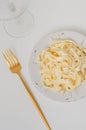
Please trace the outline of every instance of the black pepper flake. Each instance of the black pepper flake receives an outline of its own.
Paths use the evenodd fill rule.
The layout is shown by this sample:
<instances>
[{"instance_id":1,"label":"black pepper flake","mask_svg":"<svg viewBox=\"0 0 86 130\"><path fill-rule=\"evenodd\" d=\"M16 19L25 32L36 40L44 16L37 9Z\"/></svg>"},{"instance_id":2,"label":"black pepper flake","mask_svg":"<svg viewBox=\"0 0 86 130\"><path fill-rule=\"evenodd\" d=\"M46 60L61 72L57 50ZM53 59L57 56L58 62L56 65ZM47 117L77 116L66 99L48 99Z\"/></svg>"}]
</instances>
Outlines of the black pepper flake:
<instances>
[{"instance_id":1,"label":"black pepper flake","mask_svg":"<svg viewBox=\"0 0 86 130\"><path fill-rule=\"evenodd\" d=\"M38 85L38 83L34 83L37 85Z\"/></svg>"},{"instance_id":2,"label":"black pepper flake","mask_svg":"<svg viewBox=\"0 0 86 130\"><path fill-rule=\"evenodd\" d=\"M38 51L34 50L34 54L35 53Z\"/></svg>"},{"instance_id":3,"label":"black pepper flake","mask_svg":"<svg viewBox=\"0 0 86 130\"><path fill-rule=\"evenodd\" d=\"M64 35L64 33L60 33L63 35Z\"/></svg>"}]
</instances>

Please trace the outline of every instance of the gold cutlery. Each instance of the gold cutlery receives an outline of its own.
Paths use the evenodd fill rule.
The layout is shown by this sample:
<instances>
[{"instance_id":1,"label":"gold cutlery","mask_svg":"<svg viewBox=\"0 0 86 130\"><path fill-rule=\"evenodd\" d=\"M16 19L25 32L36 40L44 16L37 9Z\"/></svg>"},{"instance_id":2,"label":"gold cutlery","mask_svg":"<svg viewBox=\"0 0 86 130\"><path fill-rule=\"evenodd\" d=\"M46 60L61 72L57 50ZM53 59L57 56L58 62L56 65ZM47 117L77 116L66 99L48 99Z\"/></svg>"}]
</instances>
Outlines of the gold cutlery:
<instances>
[{"instance_id":1,"label":"gold cutlery","mask_svg":"<svg viewBox=\"0 0 86 130\"><path fill-rule=\"evenodd\" d=\"M3 53L3 55L9 68L11 72L17 74L21 80L27 92L30 97L30 98L32 101L34 105L42 119L48 130L52 130L51 129L43 113L36 100L28 86L25 81L21 73L21 70L22 68L18 60L11 50L9 48L9 50Z\"/></svg>"}]
</instances>

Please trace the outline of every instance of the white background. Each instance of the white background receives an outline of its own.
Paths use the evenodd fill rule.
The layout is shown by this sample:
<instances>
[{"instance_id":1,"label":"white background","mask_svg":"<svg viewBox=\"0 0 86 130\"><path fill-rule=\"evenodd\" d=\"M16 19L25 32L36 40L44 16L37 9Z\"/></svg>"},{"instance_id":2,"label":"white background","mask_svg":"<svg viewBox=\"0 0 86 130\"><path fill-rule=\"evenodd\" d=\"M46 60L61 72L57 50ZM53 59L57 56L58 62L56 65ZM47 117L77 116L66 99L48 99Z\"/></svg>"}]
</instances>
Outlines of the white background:
<instances>
[{"instance_id":1,"label":"white background","mask_svg":"<svg viewBox=\"0 0 86 130\"><path fill-rule=\"evenodd\" d=\"M51 126L52 130L86 130L86 98L76 102L70 103L64 103L54 102L44 97L36 90L32 87L32 83L31 83L28 70L29 70L28 65L29 56L30 56L32 49L38 40L49 32L55 29L60 30L65 29L70 30L77 31L83 34L86 34L86 1L84 0L30 0L29 7L29 9L33 15L35 19L35 26L33 32L28 36L24 38L13 38L6 34L4 30L1 21L0 28L0 130L46 130L46 128L30 100L20 81L16 75L12 75L8 69L7 66L4 61L2 55L2 53L5 49L10 48L14 51L20 60L21 63L23 68L22 72L24 76L35 96L38 102Z\"/></svg>"}]
</instances>

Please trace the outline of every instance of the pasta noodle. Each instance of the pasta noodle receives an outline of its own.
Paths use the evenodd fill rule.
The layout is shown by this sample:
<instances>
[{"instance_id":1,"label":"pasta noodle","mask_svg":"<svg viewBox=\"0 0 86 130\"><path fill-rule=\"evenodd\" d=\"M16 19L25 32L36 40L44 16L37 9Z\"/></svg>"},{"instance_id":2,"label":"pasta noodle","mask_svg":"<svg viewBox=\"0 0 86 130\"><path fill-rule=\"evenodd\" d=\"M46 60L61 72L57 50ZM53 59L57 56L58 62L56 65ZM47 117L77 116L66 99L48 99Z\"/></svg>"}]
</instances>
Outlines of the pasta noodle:
<instances>
[{"instance_id":1,"label":"pasta noodle","mask_svg":"<svg viewBox=\"0 0 86 130\"><path fill-rule=\"evenodd\" d=\"M53 41L48 48L44 49L38 56L38 61L40 65L40 72L42 79L42 83L44 86L49 88L55 91L55 92L62 91L69 91L73 89L78 87L80 84L86 80L86 50L82 47L77 45L74 41L70 40L66 40L58 39L54 41Z\"/></svg>"}]
</instances>

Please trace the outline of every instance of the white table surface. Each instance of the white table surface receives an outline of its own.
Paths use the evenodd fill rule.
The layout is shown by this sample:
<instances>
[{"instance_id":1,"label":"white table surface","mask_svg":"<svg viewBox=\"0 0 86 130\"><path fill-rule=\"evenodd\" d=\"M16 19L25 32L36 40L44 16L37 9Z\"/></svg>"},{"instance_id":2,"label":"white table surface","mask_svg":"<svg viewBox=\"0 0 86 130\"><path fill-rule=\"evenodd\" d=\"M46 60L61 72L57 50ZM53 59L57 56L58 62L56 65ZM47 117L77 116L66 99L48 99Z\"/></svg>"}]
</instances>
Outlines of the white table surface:
<instances>
[{"instance_id":1,"label":"white table surface","mask_svg":"<svg viewBox=\"0 0 86 130\"><path fill-rule=\"evenodd\" d=\"M29 9L33 15L35 19L35 26L33 32L28 36L24 38L13 38L8 35L4 30L1 21L0 28L0 130L46 130L46 128L30 100L20 81L16 75L12 75L8 69L2 57L2 53L5 49L10 48L14 51L20 60L21 63L23 67L22 72L25 78L28 83L45 115L51 126L52 130L86 130L86 98L83 99L79 101L71 103L64 103L54 102L46 98L39 93L35 88L31 87L32 85L31 81L30 80L28 70L29 70L28 65L29 56L30 56L32 49L38 40L49 32L55 29L59 30L60 29L62 30L67 29L77 31L83 34L86 34L86 1L84 0L35 0L31 0L29 5Z\"/></svg>"}]
</instances>

